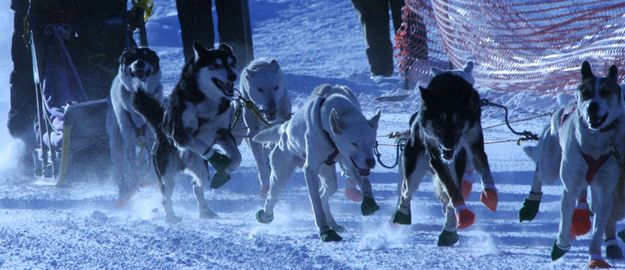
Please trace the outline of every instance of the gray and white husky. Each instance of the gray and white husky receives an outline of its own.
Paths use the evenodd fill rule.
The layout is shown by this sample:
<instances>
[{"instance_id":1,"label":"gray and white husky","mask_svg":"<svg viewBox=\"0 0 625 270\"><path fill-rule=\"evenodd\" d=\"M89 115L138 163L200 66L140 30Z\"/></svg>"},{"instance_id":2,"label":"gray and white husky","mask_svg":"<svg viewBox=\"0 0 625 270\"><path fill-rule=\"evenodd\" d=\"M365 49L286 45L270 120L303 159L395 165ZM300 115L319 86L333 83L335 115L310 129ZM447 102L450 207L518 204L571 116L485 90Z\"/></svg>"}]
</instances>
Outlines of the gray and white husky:
<instances>
[{"instance_id":1,"label":"gray and white husky","mask_svg":"<svg viewBox=\"0 0 625 270\"><path fill-rule=\"evenodd\" d=\"M620 138L625 130L623 102L620 88L617 82L617 66L611 66L607 77L594 77L589 63L585 61L581 67L581 81L575 94L576 100L571 109L560 114L556 114L554 122L560 122L559 128L552 127L552 132L558 139L562 152L562 158L559 168L560 177L564 187L561 202L561 215L558 238L554 243L551 255L552 260L557 260L570 250L570 234L575 203L583 190L590 186L592 201L591 209L594 214L593 234L589 249L590 260L589 267L609 267L608 263L603 260L601 249L602 238L610 215L620 170L618 162L613 156L616 151L621 152L624 148L624 142Z\"/></svg>"},{"instance_id":2,"label":"gray and white husky","mask_svg":"<svg viewBox=\"0 0 625 270\"><path fill-rule=\"evenodd\" d=\"M110 101L106 124L113 166L112 175L119 188L120 203L126 202L132 194L138 187L140 174L137 166L146 165L145 160L141 160L136 151L140 145L149 146L154 142L150 132L146 132L147 124L135 110L132 104L132 97L140 90L158 100L162 99L161 74L158 55L148 48L132 48L123 52L119 59L119 66L118 73L113 82L110 91Z\"/></svg>"},{"instance_id":3,"label":"gray and white husky","mask_svg":"<svg viewBox=\"0 0 625 270\"><path fill-rule=\"evenodd\" d=\"M217 49L206 50L200 43L194 43L195 56L184 65L180 80L165 104L140 90L135 96L133 103L138 112L145 118L154 132L156 139L152 152L153 161L160 186L167 223L177 223L181 219L175 215L171 199L175 177L180 171L193 176L193 188L198 204L200 218L210 218L216 216L208 207L204 194L203 184L209 177L207 161L214 153L213 146L217 144L222 147L232 161L228 166L228 170L232 171L240 164L241 156L231 130L231 100L234 93L233 84L237 77L236 60L230 47L221 43Z\"/></svg>"},{"instance_id":4,"label":"gray and white husky","mask_svg":"<svg viewBox=\"0 0 625 270\"><path fill-rule=\"evenodd\" d=\"M321 240L325 242L343 240L335 231L344 229L336 223L330 211L328 199L337 189L335 162L349 163L360 176L368 176L375 163L373 151L380 114L379 112L369 120L364 117L359 102L351 90L344 86L333 86L326 84L317 87L301 108L297 110L290 120L279 126L264 130L254 137L254 141L276 143L270 155L271 173L270 189L263 209L257 212L256 217L260 223L270 223L273 219L273 211L279 195L296 167L303 168L309 195Z\"/></svg>"},{"instance_id":5,"label":"gray and white husky","mask_svg":"<svg viewBox=\"0 0 625 270\"><path fill-rule=\"evenodd\" d=\"M269 189L269 180L271 168L269 162L269 153L273 145L255 142L251 139L261 131L272 126L280 125L291 118L291 103L282 72L279 63L274 59L261 58L251 62L241 73L240 86L241 95L246 99L254 103L258 108L260 115L241 103L235 103L235 110L240 111L242 120L238 120L233 130L234 134L246 129L247 133L245 139L252 152L257 164L258 176L261 186L260 191L261 197L265 198Z\"/></svg>"},{"instance_id":6,"label":"gray and white husky","mask_svg":"<svg viewBox=\"0 0 625 270\"><path fill-rule=\"evenodd\" d=\"M470 226L474 223L475 215L466 207L464 198L460 191L461 180L466 168L468 157L481 177L485 187L481 199L493 212L496 208L497 193L484 148L483 132L481 126L481 111L479 94L465 77L453 72L439 72L432 79L427 88L420 87L422 102L420 110L410 121L411 129L409 139L403 152L401 168L402 181L399 202L392 222L400 224L411 224L410 201L422 178L431 168L434 172L436 192L445 209L446 221L444 228L439 237L438 246L451 246L458 241L457 229L462 229Z\"/></svg>"}]
</instances>

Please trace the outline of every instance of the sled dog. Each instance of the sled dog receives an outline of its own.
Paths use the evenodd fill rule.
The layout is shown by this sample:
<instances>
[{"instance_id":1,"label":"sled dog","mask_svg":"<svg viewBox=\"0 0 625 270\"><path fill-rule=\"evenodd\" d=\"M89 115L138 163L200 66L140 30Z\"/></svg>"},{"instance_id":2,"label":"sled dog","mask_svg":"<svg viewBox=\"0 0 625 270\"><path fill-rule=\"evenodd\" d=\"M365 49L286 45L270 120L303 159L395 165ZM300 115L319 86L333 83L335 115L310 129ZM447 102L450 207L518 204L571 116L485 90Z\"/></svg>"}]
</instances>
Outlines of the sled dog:
<instances>
[{"instance_id":1,"label":"sled dog","mask_svg":"<svg viewBox=\"0 0 625 270\"><path fill-rule=\"evenodd\" d=\"M591 210L594 214L593 234L589 249L589 268L602 268L610 266L603 258L601 252L601 242L611 212L615 189L619 178L619 164L614 156L615 152L622 152L624 142L617 136L622 136L624 131L623 102L620 88L617 82L617 66L610 66L607 77L595 77L589 63L585 61L581 67L581 81L575 94L577 100L570 109L566 109L559 117L559 128L552 127L553 135L557 137L562 151L559 174L564 187L561 202L561 216L558 237L552 248L551 257L554 261L562 257L570 248L570 234L576 199L580 196L581 192L590 186L592 201Z\"/></svg>"},{"instance_id":2,"label":"sled dog","mask_svg":"<svg viewBox=\"0 0 625 270\"><path fill-rule=\"evenodd\" d=\"M273 219L273 209L283 188L296 167L303 168L309 195L321 240L325 242L343 240L336 232L344 229L336 223L331 213L328 202L329 198L337 189L335 162L349 163L360 176L368 176L375 163L373 151L380 114L379 112L369 120L364 117L357 99L351 90L344 86L323 84L317 87L302 107L297 110L290 120L279 126L266 129L254 137L255 141L276 143L270 154L271 175L270 189L263 209L259 210L255 216L260 223L270 223Z\"/></svg>"},{"instance_id":3,"label":"sled dog","mask_svg":"<svg viewBox=\"0 0 625 270\"><path fill-rule=\"evenodd\" d=\"M421 108L410 120L411 128L409 138L402 155L400 174L402 178L399 200L393 222L406 225L411 224L410 202L412 195L419 185L422 178L431 168L434 172L436 192L443 205L446 216L446 222L438 242L438 246L451 246L458 241L457 229L462 229L471 226L475 219L474 213L467 208L460 187L462 178L469 160L481 176L484 187L481 199L488 208L495 212L497 203L497 193L484 148L483 134L481 124L481 111L479 94L465 76L461 76L456 72L440 72L432 70L436 74L426 88L419 87L422 100ZM470 74L470 68L465 73Z\"/></svg>"},{"instance_id":4,"label":"sled dog","mask_svg":"<svg viewBox=\"0 0 625 270\"><path fill-rule=\"evenodd\" d=\"M239 134L243 131L248 133L244 136L245 140L251 150L257 165L261 197L265 198L269 189L269 179L271 169L269 163L269 155L272 145L255 142L251 139L261 131L272 126L280 125L291 118L291 103L280 65L275 59L270 59L262 58L253 61L241 72L240 89L242 97L254 103L258 109L258 113L251 108L239 102L235 103L235 125L233 129L233 133Z\"/></svg>"},{"instance_id":5,"label":"sled dog","mask_svg":"<svg viewBox=\"0 0 625 270\"><path fill-rule=\"evenodd\" d=\"M136 152L138 146L145 148L154 142L150 132L146 132L147 124L135 110L132 104L132 98L137 91L142 91L157 100L162 100L161 74L158 55L148 48L132 48L123 52L119 59L119 66L118 73L113 82L110 91L109 109L107 113L107 130L113 166L112 175L119 188L120 203L127 201L134 191L138 190L139 180L139 173L136 166L144 164L141 155L138 159Z\"/></svg>"},{"instance_id":6,"label":"sled dog","mask_svg":"<svg viewBox=\"0 0 625 270\"><path fill-rule=\"evenodd\" d=\"M216 214L210 210L204 197L203 184L209 177L207 161L213 157L213 145L217 144L222 147L231 160L227 167L227 171L232 171L240 164L241 156L230 130L231 120L231 99L234 93L233 84L237 77L236 68L236 59L229 46L221 43L217 49L208 50L196 42L194 46L194 57L184 65L180 80L168 98L166 103L162 103L141 90L135 96L133 103L138 112L143 116L154 132L156 140L152 152L153 162L160 185L167 222L172 223L180 222L180 218L176 216L173 209L171 197L174 185L174 178L180 171L193 176L193 188L198 204L200 218L212 218Z\"/></svg>"}]
</instances>

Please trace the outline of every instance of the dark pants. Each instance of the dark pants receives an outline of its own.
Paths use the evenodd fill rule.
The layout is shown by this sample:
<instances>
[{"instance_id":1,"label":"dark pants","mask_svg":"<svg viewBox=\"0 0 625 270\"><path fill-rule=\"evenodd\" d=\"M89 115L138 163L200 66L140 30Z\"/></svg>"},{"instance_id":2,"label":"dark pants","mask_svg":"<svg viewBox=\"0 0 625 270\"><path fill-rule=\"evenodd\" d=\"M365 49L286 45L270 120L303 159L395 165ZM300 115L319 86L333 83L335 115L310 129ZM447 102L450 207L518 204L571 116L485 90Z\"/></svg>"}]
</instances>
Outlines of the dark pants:
<instances>
[{"instance_id":1,"label":"dark pants","mask_svg":"<svg viewBox=\"0 0 625 270\"><path fill-rule=\"evenodd\" d=\"M353 5L358 13L367 45L366 52L370 66L372 75L390 76L393 72L393 49L390 39L389 18L389 8L395 31L397 31L401 25L401 10L404 5L404 0L352 0Z\"/></svg>"},{"instance_id":2,"label":"dark pants","mask_svg":"<svg viewBox=\"0 0 625 270\"><path fill-rule=\"evenodd\" d=\"M247 7L247 0L215 0L215 4L218 18L217 26L219 34L219 42L228 44L232 47L238 60L238 68L240 69L253 60L253 48L252 44L249 17L249 11ZM193 57L193 41L198 41L208 48L214 48L215 34L213 28L213 21L211 9L212 5L212 0L177 0L176 2L182 35L183 49L185 58L189 59Z\"/></svg>"}]
</instances>

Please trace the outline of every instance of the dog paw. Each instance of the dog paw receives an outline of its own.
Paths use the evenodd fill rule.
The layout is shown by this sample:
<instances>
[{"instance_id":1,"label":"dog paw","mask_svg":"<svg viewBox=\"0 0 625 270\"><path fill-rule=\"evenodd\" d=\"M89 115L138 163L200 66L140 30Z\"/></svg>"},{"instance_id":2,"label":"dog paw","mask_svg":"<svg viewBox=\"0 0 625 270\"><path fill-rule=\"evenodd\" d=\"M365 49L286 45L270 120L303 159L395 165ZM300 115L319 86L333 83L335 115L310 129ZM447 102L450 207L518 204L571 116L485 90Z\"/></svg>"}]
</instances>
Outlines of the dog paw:
<instances>
[{"instance_id":1,"label":"dog paw","mask_svg":"<svg viewBox=\"0 0 625 270\"><path fill-rule=\"evenodd\" d=\"M199 217L201 219L213 219L218 217L218 215L210 209L206 208L207 209L200 210Z\"/></svg>"},{"instance_id":2,"label":"dog paw","mask_svg":"<svg viewBox=\"0 0 625 270\"><path fill-rule=\"evenodd\" d=\"M480 200L487 208L493 212L497 211L498 199L498 195L496 190L492 189L484 189L480 196Z\"/></svg>"},{"instance_id":3,"label":"dog paw","mask_svg":"<svg viewBox=\"0 0 625 270\"><path fill-rule=\"evenodd\" d=\"M221 187L228 182L231 178L231 176L227 173L224 171L217 171L214 175L211 180L210 187L213 189L217 189Z\"/></svg>"},{"instance_id":4,"label":"dog paw","mask_svg":"<svg viewBox=\"0 0 625 270\"><path fill-rule=\"evenodd\" d=\"M623 259L624 257L622 253L622 251L618 245L610 245L606 247L606 255L608 259Z\"/></svg>"},{"instance_id":5,"label":"dog paw","mask_svg":"<svg viewBox=\"0 0 625 270\"><path fill-rule=\"evenodd\" d=\"M591 259L588 264L588 267L591 269L603 269L612 268L612 266L604 260L602 259Z\"/></svg>"},{"instance_id":6,"label":"dog paw","mask_svg":"<svg viewBox=\"0 0 625 270\"><path fill-rule=\"evenodd\" d=\"M272 215L269 215L265 214L264 210L260 209L256 214L256 218L259 223L267 224L273 221L274 217L272 213Z\"/></svg>"},{"instance_id":7,"label":"dog paw","mask_svg":"<svg viewBox=\"0 0 625 270\"><path fill-rule=\"evenodd\" d=\"M463 179L461 183L461 189L460 191L465 200L467 200L472 190L472 186L474 184L468 180L464 179Z\"/></svg>"},{"instance_id":8,"label":"dog paw","mask_svg":"<svg viewBox=\"0 0 625 270\"><path fill-rule=\"evenodd\" d=\"M362 201L361 206L361 212L363 216L368 216L373 214L379 210L380 208L377 204L374 198L370 196L365 196Z\"/></svg>"},{"instance_id":9,"label":"dog paw","mask_svg":"<svg viewBox=\"0 0 625 270\"><path fill-rule=\"evenodd\" d=\"M551 253L551 257L552 261L556 261L557 260L563 256L569 251L570 247L570 246L567 248L562 248L558 245L557 240L555 240L553 245Z\"/></svg>"},{"instance_id":10,"label":"dog paw","mask_svg":"<svg viewBox=\"0 0 625 270\"><path fill-rule=\"evenodd\" d=\"M401 211L397 210L394 215L392 222L396 224L406 225L410 225L411 223L411 215L410 213L406 214L402 213Z\"/></svg>"},{"instance_id":11,"label":"dog paw","mask_svg":"<svg viewBox=\"0 0 625 270\"><path fill-rule=\"evenodd\" d=\"M587 209L582 209L578 208L574 210L572 226L570 232L574 236L581 236L587 234L591 229L592 225L590 217L590 211Z\"/></svg>"},{"instance_id":12,"label":"dog paw","mask_svg":"<svg viewBox=\"0 0 625 270\"><path fill-rule=\"evenodd\" d=\"M320 238L322 242L335 242L342 241L343 239L340 235L336 234L338 233L332 229L328 229L320 232Z\"/></svg>"},{"instance_id":13,"label":"dog paw","mask_svg":"<svg viewBox=\"0 0 625 270\"><path fill-rule=\"evenodd\" d=\"M440 234L439 236L437 245L440 247L447 246L452 246L457 243L459 239L459 235L455 231L451 231L443 230Z\"/></svg>"},{"instance_id":14,"label":"dog paw","mask_svg":"<svg viewBox=\"0 0 625 270\"><path fill-rule=\"evenodd\" d=\"M455 214L457 222L457 228L460 229L464 229L469 227L474 224L476 217L474 213L463 205L460 207L456 207L455 210Z\"/></svg>"},{"instance_id":15,"label":"dog paw","mask_svg":"<svg viewBox=\"0 0 625 270\"><path fill-rule=\"evenodd\" d=\"M536 216L539 210L540 202L542 201L537 201L526 199L525 200L522 207L519 211L519 220L520 222L527 221L532 221Z\"/></svg>"},{"instance_id":16,"label":"dog paw","mask_svg":"<svg viewBox=\"0 0 625 270\"><path fill-rule=\"evenodd\" d=\"M176 224L182 221L182 218L174 215L167 215L166 218L166 223L171 225Z\"/></svg>"},{"instance_id":17,"label":"dog paw","mask_svg":"<svg viewBox=\"0 0 625 270\"><path fill-rule=\"evenodd\" d=\"M363 200L362 192L356 188L354 187L347 187L349 188L345 188L345 196L350 200L354 202L359 202Z\"/></svg>"}]
</instances>

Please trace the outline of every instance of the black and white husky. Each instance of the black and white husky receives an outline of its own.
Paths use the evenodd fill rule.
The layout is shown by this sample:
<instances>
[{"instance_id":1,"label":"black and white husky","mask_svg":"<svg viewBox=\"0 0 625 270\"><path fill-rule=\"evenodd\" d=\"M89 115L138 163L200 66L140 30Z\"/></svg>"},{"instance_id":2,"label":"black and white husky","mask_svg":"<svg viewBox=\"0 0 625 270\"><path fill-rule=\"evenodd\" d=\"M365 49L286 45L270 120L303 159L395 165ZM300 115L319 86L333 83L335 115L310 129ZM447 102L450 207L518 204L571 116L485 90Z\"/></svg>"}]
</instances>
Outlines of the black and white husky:
<instances>
[{"instance_id":1,"label":"black and white husky","mask_svg":"<svg viewBox=\"0 0 625 270\"><path fill-rule=\"evenodd\" d=\"M161 74L158 55L153 51L147 48L132 48L123 52L119 60L119 66L118 73L113 82L110 92L110 100L107 118L107 132L109 136L109 141L113 166L112 175L119 188L120 203L126 202L139 185L139 175L137 167L147 163L137 157L137 149L140 145L147 146L153 144L153 136L148 132L146 123L134 109L132 103L133 97L139 90L158 100L162 99L163 91L161 83Z\"/></svg>"},{"instance_id":2,"label":"black and white husky","mask_svg":"<svg viewBox=\"0 0 625 270\"><path fill-rule=\"evenodd\" d=\"M240 164L241 156L230 130L231 120L231 99L234 93L233 84L237 77L236 60L230 47L222 43L217 49L208 50L198 43L194 43L194 58L186 63L183 69L181 78L165 104L141 91L136 94L133 103L137 110L146 120L154 130L156 141L153 148L152 155L163 198L163 202L167 223L175 223L181 220L174 213L171 197L173 190L175 177L180 171L189 174L193 177L193 188L198 204L200 218L210 218L216 216L208 207L205 197L202 184L208 179L209 174L206 160L214 154L213 145L217 144L222 147L232 161L227 168L232 171Z\"/></svg>"},{"instance_id":3,"label":"black and white husky","mask_svg":"<svg viewBox=\"0 0 625 270\"><path fill-rule=\"evenodd\" d=\"M431 168L435 174L435 180L436 192L444 207L446 216L446 222L439 238L438 246L450 246L456 243L458 239L456 230L468 227L474 223L475 214L466 207L464 198L460 191L460 184L469 158L477 171L482 177L484 188L482 195L482 201L494 211L496 207L496 199L497 193L484 148L483 134L481 126L481 111L479 94L466 79L452 72L443 72L434 76L427 88L420 88L422 103L417 115L411 119L411 133L402 156L402 182L398 207L393 219L393 223L404 224L411 224L410 201L413 193L418 187L423 176Z\"/></svg>"}]
</instances>

